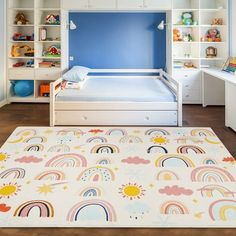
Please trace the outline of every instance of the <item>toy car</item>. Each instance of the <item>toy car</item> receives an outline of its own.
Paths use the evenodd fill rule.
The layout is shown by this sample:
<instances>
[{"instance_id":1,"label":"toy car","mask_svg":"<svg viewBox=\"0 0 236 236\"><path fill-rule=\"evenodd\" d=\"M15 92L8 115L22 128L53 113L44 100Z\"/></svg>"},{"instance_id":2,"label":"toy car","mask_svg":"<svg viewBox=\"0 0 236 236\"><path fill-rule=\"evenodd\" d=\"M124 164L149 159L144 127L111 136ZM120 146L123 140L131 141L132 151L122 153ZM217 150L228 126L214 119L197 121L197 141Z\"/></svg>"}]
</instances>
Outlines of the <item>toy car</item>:
<instances>
[{"instance_id":1,"label":"toy car","mask_svg":"<svg viewBox=\"0 0 236 236\"><path fill-rule=\"evenodd\" d=\"M18 62L14 64L13 67L21 67L25 65L25 63L23 62Z\"/></svg>"}]
</instances>

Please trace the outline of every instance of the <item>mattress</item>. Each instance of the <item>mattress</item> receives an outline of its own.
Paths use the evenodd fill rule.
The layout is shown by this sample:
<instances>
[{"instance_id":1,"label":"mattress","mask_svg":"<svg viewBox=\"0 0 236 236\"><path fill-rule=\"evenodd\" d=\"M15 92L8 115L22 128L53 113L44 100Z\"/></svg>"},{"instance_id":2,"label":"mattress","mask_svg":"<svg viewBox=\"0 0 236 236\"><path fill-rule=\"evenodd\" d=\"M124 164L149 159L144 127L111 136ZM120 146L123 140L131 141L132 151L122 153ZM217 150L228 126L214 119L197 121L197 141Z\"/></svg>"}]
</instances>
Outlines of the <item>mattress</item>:
<instances>
[{"instance_id":1,"label":"mattress","mask_svg":"<svg viewBox=\"0 0 236 236\"><path fill-rule=\"evenodd\" d=\"M77 89L65 89L60 91L56 97L56 101L109 101L132 102L176 102L176 97L170 89L160 80L152 77L148 78L136 77L107 77L89 77L81 90Z\"/></svg>"}]
</instances>

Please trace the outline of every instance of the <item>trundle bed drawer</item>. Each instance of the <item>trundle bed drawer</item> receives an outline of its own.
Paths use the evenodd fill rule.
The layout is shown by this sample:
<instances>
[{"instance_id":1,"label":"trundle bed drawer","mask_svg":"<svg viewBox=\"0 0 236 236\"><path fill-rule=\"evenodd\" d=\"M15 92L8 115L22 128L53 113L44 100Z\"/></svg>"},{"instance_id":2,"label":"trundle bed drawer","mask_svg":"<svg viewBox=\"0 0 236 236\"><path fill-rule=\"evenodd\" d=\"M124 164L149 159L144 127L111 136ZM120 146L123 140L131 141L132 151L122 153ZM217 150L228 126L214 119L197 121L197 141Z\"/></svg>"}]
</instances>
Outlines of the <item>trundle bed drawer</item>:
<instances>
[{"instance_id":1,"label":"trundle bed drawer","mask_svg":"<svg viewBox=\"0 0 236 236\"><path fill-rule=\"evenodd\" d=\"M164 125L177 126L177 121L178 119L177 115L177 111L118 111L56 111L56 116L55 125L99 125L157 125Z\"/></svg>"}]
</instances>

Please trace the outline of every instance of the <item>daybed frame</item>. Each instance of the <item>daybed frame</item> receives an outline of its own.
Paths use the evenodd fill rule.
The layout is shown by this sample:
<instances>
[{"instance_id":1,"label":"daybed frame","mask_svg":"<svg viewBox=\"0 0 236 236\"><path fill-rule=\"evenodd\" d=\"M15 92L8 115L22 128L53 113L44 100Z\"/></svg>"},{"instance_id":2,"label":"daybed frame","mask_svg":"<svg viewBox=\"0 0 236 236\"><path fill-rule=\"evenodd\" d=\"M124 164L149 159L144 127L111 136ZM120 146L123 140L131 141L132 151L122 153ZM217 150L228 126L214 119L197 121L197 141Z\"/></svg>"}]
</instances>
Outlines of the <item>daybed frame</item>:
<instances>
[{"instance_id":1,"label":"daybed frame","mask_svg":"<svg viewBox=\"0 0 236 236\"><path fill-rule=\"evenodd\" d=\"M176 96L178 102L143 102L95 101L56 101L56 95L60 92L62 79L61 78L50 84L50 126L54 126L91 125L103 126L106 125L113 126L124 125L157 126L182 126L182 87L180 83L172 78L162 70L158 69L93 69L90 73L95 73L97 78L101 72L103 78L106 73L111 74L108 78L120 76L127 77L131 74L134 79L144 74L148 75L143 77L161 79L172 91ZM139 76L133 76L133 74L140 74ZM149 75L147 74L155 74L155 76ZM135 87L135 80L134 85Z\"/></svg>"}]
</instances>

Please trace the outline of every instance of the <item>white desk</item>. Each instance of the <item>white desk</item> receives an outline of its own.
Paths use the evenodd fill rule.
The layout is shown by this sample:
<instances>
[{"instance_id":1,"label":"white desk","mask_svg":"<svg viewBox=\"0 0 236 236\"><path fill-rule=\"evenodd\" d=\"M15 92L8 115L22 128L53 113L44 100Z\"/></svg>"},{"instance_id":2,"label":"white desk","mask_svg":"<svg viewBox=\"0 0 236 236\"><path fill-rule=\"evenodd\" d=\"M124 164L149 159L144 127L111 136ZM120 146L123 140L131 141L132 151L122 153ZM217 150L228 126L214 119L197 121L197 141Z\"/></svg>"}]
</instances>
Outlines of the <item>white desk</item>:
<instances>
[{"instance_id":1,"label":"white desk","mask_svg":"<svg viewBox=\"0 0 236 236\"><path fill-rule=\"evenodd\" d=\"M203 106L212 105L223 105L225 104L226 109L225 120L225 124L226 126L232 128L235 132L236 130L236 76L230 74L226 72L224 72L219 69L214 69L210 68L212 69L202 69L203 87Z\"/></svg>"}]
</instances>

